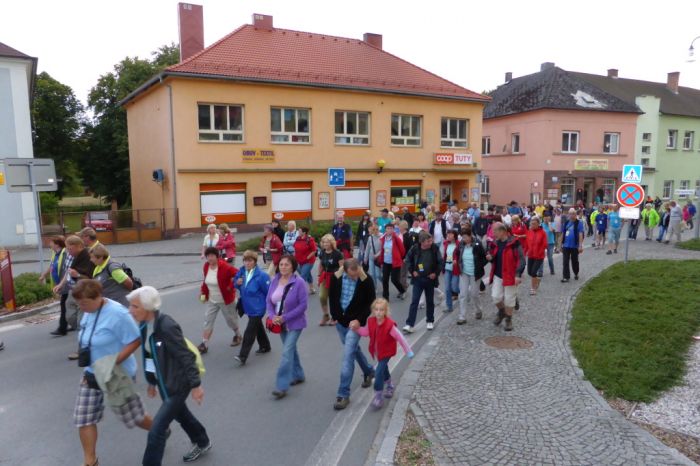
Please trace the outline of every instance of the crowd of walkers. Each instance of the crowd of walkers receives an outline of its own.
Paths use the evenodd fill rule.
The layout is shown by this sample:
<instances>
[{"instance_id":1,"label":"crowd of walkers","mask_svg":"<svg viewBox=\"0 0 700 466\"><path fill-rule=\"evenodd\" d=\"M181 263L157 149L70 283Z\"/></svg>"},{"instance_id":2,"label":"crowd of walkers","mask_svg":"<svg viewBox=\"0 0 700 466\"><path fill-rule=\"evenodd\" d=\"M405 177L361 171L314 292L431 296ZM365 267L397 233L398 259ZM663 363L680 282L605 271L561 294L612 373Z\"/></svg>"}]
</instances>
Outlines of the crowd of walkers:
<instances>
[{"instance_id":1,"label":"crowd of walkers","mask_svg":"<svg viewBox=\"0 0 700 466\"><path fill-rule=\"evenodd\" d=\"M59 337L77 329L78 351L68 356L83 368L74 413L86 466L97 466L97 426L103 415L105 403L128 428L137 426L149 432L142 464L160 466L173 419L181 425L193 445L182 457L185 462L193 461L213 447L204 427L187 408L188 397L201 404L204 396L201 377L205 370L201 355L209 352L216 317L220 311L233 334L230 346L239 348L235 360L244 367L256 342L256 354L271 353L270 333L279 335L282 347L272 397L280 401L292 387L305 383L306 377L298 349L299 340L308 323L309 298L317 293L321 311L319 326L334 326L340 341L340 366L339 383L333 408L341 411L349 405L355 362L362 372L362 388L375 387L371 406L377 410L395 393L389 363L400 345L409 358L414 356L405 336L414 332L420 309L425 309L426 330L434 329L436 306L449 313L458 308L457 325L466 325L469 311L477 321L485 317L481 299L488 284L495 309L493 324L511 332L520 303L517 292L524 272L529 277L530 295L537 294L546 269L555 276L554 255L562 254L561 283L580 279L579 256L588 237L592 248L616 255L624 222L616 205L579 205L565 210L559 205L524 206L512 201L507 207L482 210L475 204L464 210L452 205L444 211L424 203L416 212L382 210L375 216L368 210L353 229L340 214L331 228L316 241L307 227L288 222L285 231L277 221L266 226L257 249L244 251L240 269L236 267L236 241L228 225L208 225L200 253L203 261L200 299L205 306L201 343L196 346L185 338L177 321L161 311L162 303L157 290L134 279L127 267L114 261L91 227L74 236L51 238L51 263L40 279L51 283L62 304L58 328L50 334ZM640 209L639 220L628 221L627 238L635 241L640 226L644 227L645 240L680 241L682 230L692 228L696 209L692 203L657 203L649 199ZM149 398L159 396L163 403L154 416L147 414L134 384L138 373L136 353L138 349ZM403 327L392 319L390 301L411 299ZM369 360L359 342L368 336ZM246 327L241 332L241 319L246 316Z\"/></svg>"}]
</instances>

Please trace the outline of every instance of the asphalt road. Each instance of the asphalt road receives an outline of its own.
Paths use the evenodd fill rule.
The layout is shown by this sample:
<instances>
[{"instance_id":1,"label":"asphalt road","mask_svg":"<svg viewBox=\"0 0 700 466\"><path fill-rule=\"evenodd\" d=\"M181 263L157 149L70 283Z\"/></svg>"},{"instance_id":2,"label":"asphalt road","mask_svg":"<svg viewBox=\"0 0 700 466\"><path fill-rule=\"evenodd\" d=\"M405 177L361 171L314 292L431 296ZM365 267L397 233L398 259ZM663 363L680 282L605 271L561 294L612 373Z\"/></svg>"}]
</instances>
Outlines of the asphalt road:
<instances>
[{"instance_id":1,"label":"asphalt road","mask_svg":"<svg viewBox=\"0 0 700 466\"><path fill-rule=\"evenodd\" d=\"M338 464L357 465L365 463L385 411L364 411L372 388L360 389L361 371L356 367L350 407L339 413L332 409L338 382L341 348L335 328L317 326L321 311L317 296L310 296L309 325L299 340L300 355L306 374L306 383L292 388L285 399L276 401L271 396L280 355L280 339L271 334L272 352L264 355L251 355L246 366L239 367L233 358L238 349L229 347L232 334L221 316L217 321L209 353L203 357L208 372L204 378L205 400L201 407L190 402L190 407L207 429L214 445L212 451L197 463L204 465L301 465L315 462L310 456L326 449L319 441L333 443L326 446L337 454ZM48 335L57 325L55 313L43 322L14 321L0 327L0 338L5 341L6 349L0 353L0 465L25 466L60 466L81 464L82 454L76 430L72 424L72 414L81 370L65 356L76 348L76 334L57 338ZM98 455L102 466L140 464L147 434L139 429L127 430L108 409L99 427ZM180 322L187 338L199 343L204 307L198 301L198 287L190 285L165 291L163 310ZM181 456L189 447L188 439L180 427L174 424L163 464L182 464ZM409 302L394 300L392 311L397 322L402 323L406 318ZM154 413L160 402L145 397L145 386L140 376L138 386L149 412ZM395 379L409 363L404 357L394 374ZM199 262L198 258L178 258L187 262ZM196 272L200 265L186 264ZM425 314L419 311L419 321Z\"/></svg>"}]
</instances>

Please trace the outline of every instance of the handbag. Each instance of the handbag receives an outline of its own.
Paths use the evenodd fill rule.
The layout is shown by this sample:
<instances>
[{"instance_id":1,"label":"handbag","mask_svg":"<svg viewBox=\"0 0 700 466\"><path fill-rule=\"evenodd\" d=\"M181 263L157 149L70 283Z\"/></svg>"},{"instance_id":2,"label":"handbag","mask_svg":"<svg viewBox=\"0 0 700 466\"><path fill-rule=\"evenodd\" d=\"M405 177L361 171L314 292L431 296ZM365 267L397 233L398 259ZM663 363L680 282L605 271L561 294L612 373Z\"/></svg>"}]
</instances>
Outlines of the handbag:
<instances>
[{"instance_id":1,"label":"handbag","mask_svg":"<svg viewBox=\"0 0 700 466\"><path fill-rule=\"evenodd\" d=\"M102 305L98 311L94 322L92 328L86 347L81 347L82 340L85 332L84 328L80 336L79 341L78 357L77 362L79 367L86 367L90 366L91 362L91 342L96 326L98 320L101 313Z\"/></svg>"},{"instance_id":2,"label":"handbag","mask_svg":"<svg viewBox=\"0 0 700 466\"><path fill-rule=\"evenodd\" d=\"M284 324L275 323L273 319L269 315L266 319L265 325L267 329L270 333L279 334L284 330ZM281 316L284 311L284 305L287 295L289 291L293 285L293 283L288 283L285 287L282 298L280 302L279 313L278 311L277 316Z\"/></svg>"}]
</instances>

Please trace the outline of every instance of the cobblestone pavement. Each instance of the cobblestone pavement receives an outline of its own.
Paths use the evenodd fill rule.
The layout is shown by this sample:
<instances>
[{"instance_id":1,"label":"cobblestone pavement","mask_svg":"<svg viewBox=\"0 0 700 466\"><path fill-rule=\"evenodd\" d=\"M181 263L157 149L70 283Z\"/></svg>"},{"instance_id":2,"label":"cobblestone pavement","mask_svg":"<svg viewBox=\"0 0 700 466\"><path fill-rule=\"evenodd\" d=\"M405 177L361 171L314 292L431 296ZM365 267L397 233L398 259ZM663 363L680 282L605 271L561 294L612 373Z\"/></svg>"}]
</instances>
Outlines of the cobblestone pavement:
<instances>
[{"instance_id":1,"label":"cobblestone pavement","mask_svg":"<svg viewBox=\"0 0 700 466\"><path fill-rule=\"evenodd\" d=\"M437 461L446 464L542 465L693 464L679 453L667 447L611 409L584 378L570 353L568 343L568 305L570 298L586 281L613 263L623 259L623 254L611 255L587 247L582 256L580 280L564 284L560 283L562 257L555 255L555 275L545 275L537 297L528 296L529 280L525 280L519 291L521 307L514 317L515 330L511 334L534 342L531 349L498 349L485 345L484 338L507 333L492 324L495 309L487 292L480 300L486 312L484 320L468 319L467 325L455 326L455 314L443 320L437 332L437 347L420 376L413 398L422 423L433 443ZM700 253L679 250L671 246L639 240L630 244L630 259L665 258L700 258Z\"/></svg>"}]
</instances>

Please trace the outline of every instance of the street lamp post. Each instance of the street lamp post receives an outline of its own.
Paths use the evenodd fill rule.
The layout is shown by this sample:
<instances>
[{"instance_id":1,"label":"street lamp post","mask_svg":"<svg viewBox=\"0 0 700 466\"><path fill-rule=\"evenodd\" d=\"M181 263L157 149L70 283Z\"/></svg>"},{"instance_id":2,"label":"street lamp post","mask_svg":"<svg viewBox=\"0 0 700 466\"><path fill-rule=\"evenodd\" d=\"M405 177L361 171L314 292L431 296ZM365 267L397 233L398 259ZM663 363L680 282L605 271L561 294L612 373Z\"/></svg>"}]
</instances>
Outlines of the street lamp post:
<instances>
[{"instance_id":1,"label":"street lamp post","mask_svg":"<svg viewBox=\"0 0 700 466\"><path fill-rule=\"evenodd\" d=\"M694 55L695 53L694 44L696 40L700 39L700 36L698 36L692 40L690 46L688 50L689 58L688 56L688 61L691 62L695 61L695 57Z\"/></svg>"}]
</instances>

